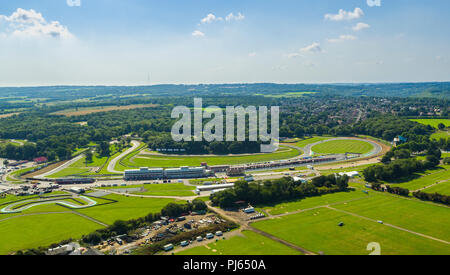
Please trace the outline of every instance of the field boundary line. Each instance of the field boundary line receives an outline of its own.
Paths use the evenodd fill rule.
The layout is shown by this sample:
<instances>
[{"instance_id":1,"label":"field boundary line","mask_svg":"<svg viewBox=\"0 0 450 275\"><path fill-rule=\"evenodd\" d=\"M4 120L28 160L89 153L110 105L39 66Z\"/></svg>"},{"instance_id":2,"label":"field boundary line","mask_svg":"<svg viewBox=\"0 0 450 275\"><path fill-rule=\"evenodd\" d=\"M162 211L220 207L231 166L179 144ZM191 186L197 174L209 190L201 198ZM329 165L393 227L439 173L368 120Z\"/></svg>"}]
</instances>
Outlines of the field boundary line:
<instances>
[{"instance_id":1,"label":"field boundary line","mask_svg":"<svg viewBox=\"0 0 450 275\"><path fill-rule=\"evenodd\" d=\"M370 195L368 196L362 197L349 200L342 201L329 204L316 206L311 208L304 209L286 213L284 213L276 215L272 215L269 217L257 220L260 221L267 220L285 216L297 214L326 207L334 205L336 205L348 203L361 200L372 197L374 196Z\"/></svg>"},{"instance_id":2,"label":"field boundary line","mask_svg":"<svg viewBox=\"0 0 450 275\"><path fill-rule=\"evenodd\" d=\"M387 223L383 223L383 225L396 229L413 234L422 237L436 241L446 244L450 245L450 242L443 240L427 235L417 232L407 229L394 225ZM377 223L379 222L375 220L364 216L363 216L350 212L343 210L338 209L328 206L326 207L328 209L347 214L356 217L360 218Z\"/></svg>"},{"instance_id":3,"label":"field boundary line","mask_svg":"<svg viewBox=\"0 0 450 275\"><path fill-rule=\"evenodd\" d=\"M270 239L286 246L301 252L306 255L316 255L316 254L310 251L291 243L277 237L271 234L261 230L255 228L251 226L248 226L247 228L254 232Z\"/></svg>"},{"instance_id":4,"label":"field boundary line","mask_svg":"<svg viewBox=\"0 0 450 275\"><path fill-rule=\"evenodd\" d=\"M435 186L443 184L448 182L448 180L442 180L442 181L429 185L417 190L411 192L417 192L425 190Z\"/></svg>"},{"instance_id":5,"label":"field boundary line","mask_svg":"<svg viewBox=\"0 0 450 275\"><path fill-rule=\"evenodd\" d=\"M72 213L79 216L96 223L105 227L108 227L109 225L102 222L96 219L81 213L76 211L69 211Z\"/></svg>"}]
</instances>

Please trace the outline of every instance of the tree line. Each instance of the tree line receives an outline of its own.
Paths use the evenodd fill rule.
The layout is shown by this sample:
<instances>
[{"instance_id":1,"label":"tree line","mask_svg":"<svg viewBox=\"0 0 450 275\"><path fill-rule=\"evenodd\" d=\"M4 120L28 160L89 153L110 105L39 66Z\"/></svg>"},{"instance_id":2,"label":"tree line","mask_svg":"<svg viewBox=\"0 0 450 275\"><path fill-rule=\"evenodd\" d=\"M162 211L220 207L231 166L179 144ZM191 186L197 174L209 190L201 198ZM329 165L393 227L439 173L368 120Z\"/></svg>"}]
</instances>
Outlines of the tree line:
<instances>
[{"instance_id":1,"label":"tree line","mask_svg":"<svg viewBox=\"0 0 450 275\"><path fill-rule=\"evenodd\" d=\"M418 198L418 199L426 201L430 201L447 205L450 205L450 196L437 193L427 193L420 191L413 193L414 197Z\"/></svg>"},{"instance_id":2,"label":"tree line","mask_svg":"<svg viewBox=\"0 0 450 275\"><path fill-rule=\"evenodd\" d=\"M214 205L223 208L236 208L236 202L243 201L252 204L259 204L274 203L288 200L299 199L307 197L323 195L324 194L338 192L347 190L349 180L348 176L338 176L334 175L316 177L310 182L296 182L292 177L285 177L280 179L260 181L253 183L249 183L245 181L240 181L236 182L234 188L225 190L211 195L211 200Z\"/></svg>"}]
</instances>

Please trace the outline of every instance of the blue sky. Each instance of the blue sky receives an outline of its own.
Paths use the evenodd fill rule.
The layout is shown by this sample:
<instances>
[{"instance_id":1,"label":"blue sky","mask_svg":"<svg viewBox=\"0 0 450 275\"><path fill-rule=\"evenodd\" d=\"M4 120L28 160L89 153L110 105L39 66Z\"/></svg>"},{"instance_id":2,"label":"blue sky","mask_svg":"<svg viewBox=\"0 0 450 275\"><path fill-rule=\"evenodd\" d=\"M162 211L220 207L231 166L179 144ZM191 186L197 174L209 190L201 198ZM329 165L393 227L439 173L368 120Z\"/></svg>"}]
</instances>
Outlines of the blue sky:
<instances>
[{"instance_id":1,"label":"blue sky","mask_svg":"<svg viewBox=\"0 0 450 275\"><path fill-rule=\"evenodd\" d=\"M450 17L450 1L444 0L273 0L168 0L164 1L142 0L14 0L0 0L0 86L59 85L141 85L165 83L232 83L255 82L299 83L448 81L450 73Z\"/></svg>"}]
</instances>

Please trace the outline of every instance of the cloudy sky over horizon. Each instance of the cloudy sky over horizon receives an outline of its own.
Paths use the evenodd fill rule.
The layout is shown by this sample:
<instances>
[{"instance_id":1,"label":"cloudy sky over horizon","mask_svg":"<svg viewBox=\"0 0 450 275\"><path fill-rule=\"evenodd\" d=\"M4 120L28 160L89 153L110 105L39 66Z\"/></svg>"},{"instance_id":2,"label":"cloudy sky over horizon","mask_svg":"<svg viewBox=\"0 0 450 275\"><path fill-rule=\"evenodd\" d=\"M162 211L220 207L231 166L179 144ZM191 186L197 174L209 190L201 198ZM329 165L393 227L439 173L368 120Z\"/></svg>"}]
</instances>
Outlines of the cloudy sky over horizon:
<instances>
[{"instance_id":1,"label":"cloudy sky over horizon","mask_svg":"<svg viewBox=\"0 0 450 275\"><path fill-rule=\"evenodd\" d=\"M315 0L170 0L166 1L144 0L14 0L0 0L0 86L61 85L142 85L166 83L240 83L247 82L308 83L395 82L449 81L450 69L450 17L450 0Z\"/></svg>"}]
</instances>

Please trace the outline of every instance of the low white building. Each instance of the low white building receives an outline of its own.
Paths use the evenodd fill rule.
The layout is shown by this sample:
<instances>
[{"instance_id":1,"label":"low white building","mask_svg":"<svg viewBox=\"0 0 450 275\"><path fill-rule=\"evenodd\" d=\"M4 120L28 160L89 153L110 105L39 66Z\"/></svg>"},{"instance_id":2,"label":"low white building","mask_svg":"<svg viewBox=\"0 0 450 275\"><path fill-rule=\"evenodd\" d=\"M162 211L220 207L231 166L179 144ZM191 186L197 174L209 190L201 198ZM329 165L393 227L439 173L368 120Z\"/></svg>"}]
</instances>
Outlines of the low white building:
<instances>
[{"instance_id":1,"label":"low white building","mask_svg":"<svg viewBox=\"0 0 450 275\"><path fill-rule=\"evenodd\" d=\"M360 172L354 171L350 172L342 172L338 174L341 176L347 175L350 178L354 178L361 175L358 173Z\"/></svg>"},{"instance_id":2,"label":"low white building","mask_svg":"<svg viewBox=\"0 0 450 275\"><path fill-rule=\"evenodd\" d=\"M74 187L70 188L70 191L77 194L81 194L85 193L85 189L77 187Z\"/></svg>"},{"instance_id":3,"label":"low white building","mask_svg":"<svg viewBox=\"0 0 450 275\"><path fill-rule=\"evenodd\" d=\"M199 194L202 192L209 191L213 191L218 192L220 191L214 191L217 190L223 191L226 189L232 188L234 187L234 183L231 183L229 184L209 185L207 186L198 186L195 192L198 194Z\"/></svg>"}]
</instances>

